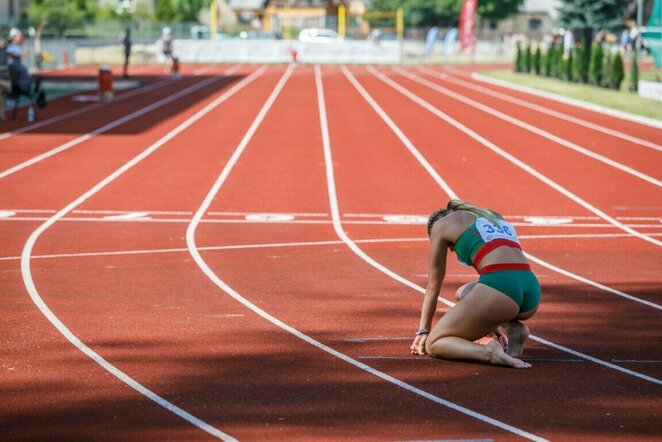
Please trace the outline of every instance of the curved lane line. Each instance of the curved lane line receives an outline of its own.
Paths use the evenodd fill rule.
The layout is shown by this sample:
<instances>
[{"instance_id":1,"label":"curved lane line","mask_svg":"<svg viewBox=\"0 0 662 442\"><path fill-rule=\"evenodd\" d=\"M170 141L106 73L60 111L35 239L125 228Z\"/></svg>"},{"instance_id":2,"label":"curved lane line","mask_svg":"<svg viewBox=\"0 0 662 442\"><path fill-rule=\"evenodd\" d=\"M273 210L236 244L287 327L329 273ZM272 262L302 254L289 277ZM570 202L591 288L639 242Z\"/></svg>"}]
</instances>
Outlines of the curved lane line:
<instances>
[{"instance_id":1,"label":"curved lane line","mask_svg":"<svg viewBox=\"0 0 662 442\"><path fill-rule=\"evenodd\" d=\"M123 117L76 138L70 141L12 167L4 171L0 172L0 179L4 178L17 172L62 152L68 149L92 138L97 135L104 133L112 129L173 101L185 96L190 93L207 86L224 77L210 77L196 84L167 97L142 108ZM233 71L231 67L226 73L227 76Z\"/></svg>"},{"instance_id":2,"label":"curved lane line","mask_svg":"<svg viewBox=\"0 0 662 442\"><path fill-rule=\"evenodd\" d=\"M293 64L288 69L249 130L240 143L193 217L186 234L187 246L192 257L206 276L222 290L234 299L261 317L307 343L366 372L422 397L490 424L535 441L546 441L544 439L450 402L412 386L400 380L360 362L316 340L283 322L260 308L245 298L217 276L201 256L195 240L196 230L202 219L255 132L293 70ZM316 66L316 80L318 80L318 71L320 67Z\"/></svg>"},{"instance_id":3,"label":"curved lane line","mask_svg":"<svg viewBox=\"0 0 662 442\"><path fill-rule=\"evenodd\" d=\"M662 152L662 145L647 141L588 121L552 110L539 105L522 100L464 80L459 79L459 78L424 67L416 68L421 72L463 87L509 102L563 120L627 141Z\"/></svg>"},{"instance_id":4,"label":"curved lane line","mask_svg":"<svg viewBox=\"0 0 662 442\"><path fill-rule=\"evenodd\" d=\"M21 269L24 283L32 300L42 313L57 329L64 336L76 347L102 367L123 382L138 392L159 405L206 432L222 440L231 441L235 439L180 408L143 386L107 361L85 344L70 331L49 308L41 297L33 281L31 270L31 255L35 244L43 232L68 213L98 192L117 178L150 155L236 93L263 73L266 68L262 67L219 96L153 144L64 208L59 211L36 229L29 237L23 249L21 257Z\"/></svg>"},{"instance_id":5,"label":"curved lane line","mask_svg":"<svg viewBox=\"0 0 662 442\"><path fill-rule=\"evenodd\" d=\"M463 96L440 85L404 70L400 68L394 68L393 70L402 76L431 89L439 93L450 97L498 118L529 131L544 138L608 165L648 182L658 187L662 187L662 181L645 174L632 168L567 140L495 109L479 102Z\"/></svg>"},{"instance_id":6,"label":"curved lane line","mask_svg":"<svg viewBox=\"0 0 662 442\"><path fill-rule=\"evenodd\" d=\"M530 334L530 338L544 344L553 344L552 346L557 349L580 357L606 367L611 368L622 373L633 376L662 386L662 380L657 379L601 360L560 345L559 345ZM374 100L363 87L347 69L343 65L342 70L349 80L366 100L387 124L397 134L403 134L400 130L396 132L397 126L393 121ZM424 288L402 277L379 263L363 252L359 247L352 243L347 245L353 250L357 251L357 254L379 270L396 280L408 286L421 293L426 293ZM440 299L443 303L451 307L456 304L440 297ZM452 198L458 198L457 194L452 190L448 195ZM401 139L406 146L413 146L409 140L405 143L405 139ZM422 158L427 163L420 153L416 158ZM550 264L548 268L553 269L556 268ZM351 238L345 236L351 243ZM439 180L444 180L437 175Z\"/></svg>"},{"instance_id":7,"label":"curved lane line","mask_svg":"<svg viewBox=\"0 0 662 442\"><path fill-rule=\"evenodd\" d=\"M433 114L464 133L489 149L508 160L551 187L568 198L590 211L611 224L639 238L658 246L662 247L662 241L656 240L621 223L596 207L590 204L564 187L557 183L522 161L499 147L458 121L452 118L445 113L418 96L412 93L398 83L371 67L367 69L376 77Z\"/></svg>"}]
</instances>

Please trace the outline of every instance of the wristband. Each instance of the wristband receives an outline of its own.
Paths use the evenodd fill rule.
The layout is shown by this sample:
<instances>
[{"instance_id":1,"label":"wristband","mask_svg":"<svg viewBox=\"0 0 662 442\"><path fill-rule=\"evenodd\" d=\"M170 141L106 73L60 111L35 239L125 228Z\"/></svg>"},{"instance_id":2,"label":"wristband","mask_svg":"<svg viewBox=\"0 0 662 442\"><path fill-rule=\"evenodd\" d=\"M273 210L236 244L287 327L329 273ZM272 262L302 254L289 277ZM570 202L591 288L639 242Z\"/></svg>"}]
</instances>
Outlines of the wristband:
<instances>
[{"instance_id":1,"label":"wristband","mask_svg":"<svg viewBox=\"0 0 662 442\"><path fill-rule=\"evenodd\" d=\"M416 335L430 334L430 330L424 328L420 328L416 331Z\"/></svg>"}]
</instances>

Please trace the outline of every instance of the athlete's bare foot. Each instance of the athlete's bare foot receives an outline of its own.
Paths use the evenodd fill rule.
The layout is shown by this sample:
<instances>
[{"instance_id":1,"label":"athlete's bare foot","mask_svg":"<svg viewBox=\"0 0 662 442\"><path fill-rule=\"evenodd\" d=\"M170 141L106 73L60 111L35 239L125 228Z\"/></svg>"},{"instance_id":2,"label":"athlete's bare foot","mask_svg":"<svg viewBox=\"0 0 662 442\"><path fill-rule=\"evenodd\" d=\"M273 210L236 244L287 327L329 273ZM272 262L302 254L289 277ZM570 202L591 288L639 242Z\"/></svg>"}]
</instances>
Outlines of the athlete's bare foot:
<instances>
[{"instance_id":1,"label":"athlete's bare foot","mask_svg":"<svg viewBox=\"0 0 662 442\"><path fill-rule=\"evenodd\" d=\"M525 341L529 338L529 330L527 326L518 321L510 321L510 322L503 324L507 331L508 337L508 345L506 352L508 355L516 358L521 357Z\"/></svg>"},{"instance_id":2,"label":"athlete's bare foot","mask_svg":"<svg viewBox=\"0 0 662 442\"><path fill-rule=\"evenodd\" d=\"M505 353L501 345L496 340L492 340L487 344L485 346L489 354L489 362L495 365L500 365L509 366L515 368L531 368L531 364L525 362L519 359L512 357Z\"/></svg>"}]
</instances>

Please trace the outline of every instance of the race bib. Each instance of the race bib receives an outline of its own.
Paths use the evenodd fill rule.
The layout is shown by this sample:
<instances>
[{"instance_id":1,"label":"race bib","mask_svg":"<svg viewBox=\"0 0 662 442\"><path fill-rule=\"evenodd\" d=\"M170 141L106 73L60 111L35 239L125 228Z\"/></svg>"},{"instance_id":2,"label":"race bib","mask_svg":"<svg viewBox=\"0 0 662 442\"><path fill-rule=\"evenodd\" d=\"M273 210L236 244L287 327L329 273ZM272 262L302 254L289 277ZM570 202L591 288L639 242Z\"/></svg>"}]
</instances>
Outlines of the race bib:
<instances>
[{"instance_id":1,"label":"race bib","mask_svg":"<svg viewBox=\"0 0 662 442\"><path fill-rule=\"evenodd\" d=\"M497 225L485 218L478 218L476 221L476 227L484 242L488 242L499 239L504 239L519 243L519 239L513 226L508 222L501 220L499 225Z\"/></svg>"}]
</instances>

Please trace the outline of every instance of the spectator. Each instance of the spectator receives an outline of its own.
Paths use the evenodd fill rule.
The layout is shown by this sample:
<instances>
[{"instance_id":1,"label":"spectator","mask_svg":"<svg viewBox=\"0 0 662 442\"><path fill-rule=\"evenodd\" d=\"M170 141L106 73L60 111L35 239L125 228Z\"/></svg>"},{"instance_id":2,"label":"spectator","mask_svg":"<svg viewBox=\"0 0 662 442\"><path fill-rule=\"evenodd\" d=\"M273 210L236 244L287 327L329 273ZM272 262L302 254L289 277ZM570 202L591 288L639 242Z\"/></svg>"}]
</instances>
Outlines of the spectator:
<instances>
[{"instance_id":1,"label":"spectator","mask_svg":"<svg viewBox=\"0 0 662 442\"><path fill-rule=\"evenodd\" d=\"M32 83L32 79L26 67L22 64L20 59L22 52L20 46L11 43L5 50L9 60L8 69L9 75L7 79L0 79L0 120L5 120L4 110L5 96L11 97L19 93L28 94Z\"/></svg>"},{"instance_id":2,"label":"spectator","mask_svg":"<svg viewBox=\"0 0 662 442\"><path fill-rule=\"evenodd\" d=\"M172 73L173 55L173 42L170 27L164 27L162 31L162 35L160 41L161 51L165 59L166 67L166 73Z\"/></svg>"},{"instance_id":3,"label":"spectator","mask_svg":"<svg viewBox=\"0 0 662 442\"><path fill-rule=\"evenodd\" d=\"M124 58L123 77L128 78L129 76L128 71L129 61L131 53L132 42L131 37L131 32L130 28L127 28L123 39L124 53Z\"/></svg>"}]
</instances>

